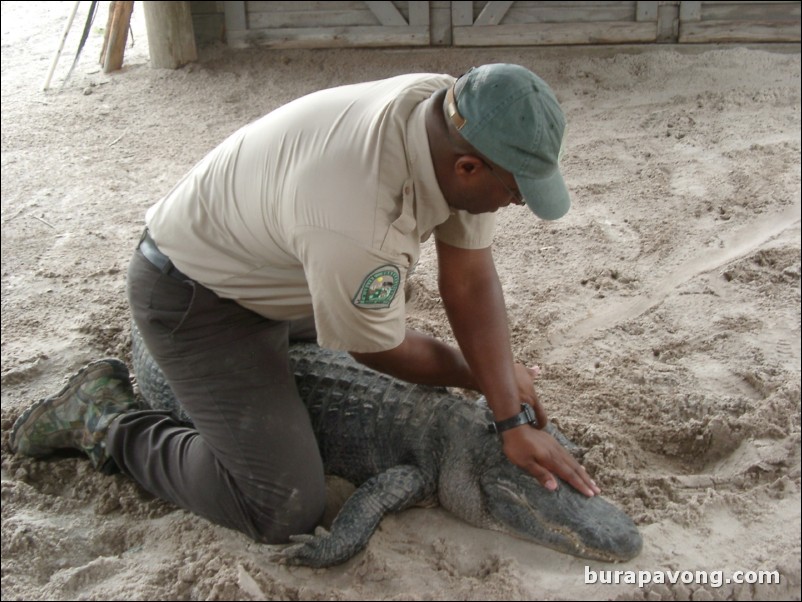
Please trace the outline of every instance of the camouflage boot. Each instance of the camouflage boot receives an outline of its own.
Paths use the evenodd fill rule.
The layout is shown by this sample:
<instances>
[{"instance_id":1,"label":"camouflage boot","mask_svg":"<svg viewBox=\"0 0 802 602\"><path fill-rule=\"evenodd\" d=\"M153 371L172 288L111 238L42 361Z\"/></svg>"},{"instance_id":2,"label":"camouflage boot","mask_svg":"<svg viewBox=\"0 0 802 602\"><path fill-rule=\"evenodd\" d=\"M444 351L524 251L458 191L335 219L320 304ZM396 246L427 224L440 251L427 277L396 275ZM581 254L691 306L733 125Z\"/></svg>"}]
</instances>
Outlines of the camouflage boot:
<instances>
[{"instance_id":1,"label":"camouflage boot","mask_svg":"<svg viewBox=\"0 0 802 602\"><path fill-rule=\"evenodd\" d=\"M114 358L90 363L71 378L65 387L57 394L34 403L16 420L11 432L10 443L14 453L35 457L45 456L59 449L76 449L87 453L95 468L103 469L108 460L105 439L108 428L112 421L123 413L141 408L134 395L127 366Z\"/></svg>"}]
</instances>

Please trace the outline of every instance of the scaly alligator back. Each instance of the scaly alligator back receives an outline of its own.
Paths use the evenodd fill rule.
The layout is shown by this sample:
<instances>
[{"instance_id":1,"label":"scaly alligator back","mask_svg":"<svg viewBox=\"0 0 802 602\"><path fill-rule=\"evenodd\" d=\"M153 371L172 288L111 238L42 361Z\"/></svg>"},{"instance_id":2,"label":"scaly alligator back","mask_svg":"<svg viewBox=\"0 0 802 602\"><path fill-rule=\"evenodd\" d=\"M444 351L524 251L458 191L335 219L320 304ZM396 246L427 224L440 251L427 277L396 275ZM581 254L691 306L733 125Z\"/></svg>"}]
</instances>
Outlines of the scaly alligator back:
<instances>
[{"instance_id":1,"label":"scaly alligator back","mask_svg":"<svg viewBox=\"0 0 802 602\"><path fill-rule=\"evenodd\" d=\"M347 354L334 352L310 343L295 343L290 346L290 363L300 395L307 407L327 474L339 476L358 486L376 474L398 465L410 462L427 464L430 470L437 469L426 457L438 453L435 449L438 438L428 432L436 421L435 417L447 411L450 406L464 401L439 388L410 385L361 366ZM187 423L191 420L174 396L161 370L146 348L137 328L132 326L133 363L140 393L152 408L172 411Z\"/></svg>"}]
</instances>

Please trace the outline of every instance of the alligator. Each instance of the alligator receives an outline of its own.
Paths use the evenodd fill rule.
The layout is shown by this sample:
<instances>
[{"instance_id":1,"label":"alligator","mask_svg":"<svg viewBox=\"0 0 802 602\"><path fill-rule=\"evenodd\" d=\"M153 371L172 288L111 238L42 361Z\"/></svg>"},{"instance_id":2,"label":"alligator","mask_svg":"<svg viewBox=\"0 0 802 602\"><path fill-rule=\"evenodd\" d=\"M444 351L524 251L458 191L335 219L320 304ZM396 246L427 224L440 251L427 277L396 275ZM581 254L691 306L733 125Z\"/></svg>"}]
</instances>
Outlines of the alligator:
<instances>
[{"instance_id":1,"label":"alligator","mask_svg":"<svg viewBox=\"0 0 802 602\"><path fill-rule=\"evenodd\" d=\"M309 413L327 474L343 478L358 487L343 505L328 531L320 527L312 534L295 536L292 543L274 554L274 560L289 564L326 567L342 563L362 550L386 513L400 511L416 505L439 505L471 525L499 531L572 555L605 562L623 562L635 557L642 548L642 536L629 516L599 495L588 498L561 480L556 491L548 491L537 480L508 461L502 451L500 438L487 429L493 417L486 403L450 393L447 389L409 384L359 365L348 353L330 351L311 343L293 343L289 351L298 389ZM184 420L190 422L134 326L132 330L134 368L141 397L154 409L171 410ZM570 451L578 449L550 423L546 428Z\"/></svg>"}]
</instances>

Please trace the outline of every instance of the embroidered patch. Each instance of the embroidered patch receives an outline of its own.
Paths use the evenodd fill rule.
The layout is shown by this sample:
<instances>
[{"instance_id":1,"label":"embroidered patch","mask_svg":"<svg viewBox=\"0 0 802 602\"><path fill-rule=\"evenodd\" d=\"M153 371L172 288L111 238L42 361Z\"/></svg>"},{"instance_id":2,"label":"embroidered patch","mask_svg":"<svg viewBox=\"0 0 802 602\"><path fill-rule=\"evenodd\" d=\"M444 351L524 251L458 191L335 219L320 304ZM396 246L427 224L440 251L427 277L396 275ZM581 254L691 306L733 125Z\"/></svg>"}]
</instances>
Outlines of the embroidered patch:
<instances>
[{"instance_id":1,"label":"embroidered patch","mask_svg":"<svg viewBox=\"0 0 802 602\"><path fill-rule=\"evenodd\" d=\"M353 300L353 304L358 307L368 309L379 309L389 307L398 291L401 279L400 271L394 265L385 265L371 272L363 281Z\"/></svg>"}]
</instances>

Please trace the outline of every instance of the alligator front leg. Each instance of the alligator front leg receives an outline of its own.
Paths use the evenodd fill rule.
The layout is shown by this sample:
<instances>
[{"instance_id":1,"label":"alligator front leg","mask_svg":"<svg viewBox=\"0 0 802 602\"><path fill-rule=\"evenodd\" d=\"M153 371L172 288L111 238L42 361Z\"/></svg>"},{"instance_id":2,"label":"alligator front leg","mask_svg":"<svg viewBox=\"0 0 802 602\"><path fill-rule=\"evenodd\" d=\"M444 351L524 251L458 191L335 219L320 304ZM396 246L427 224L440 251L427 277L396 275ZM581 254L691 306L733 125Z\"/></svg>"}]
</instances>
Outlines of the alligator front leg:
<instances>
[{"instance_id":1,"label":"alligator front leg","mask_svg":"<svg viewBox=\"0 0 802 602\"><path fill-rule=\"evenodd\" d=\"M407 465L398 465L367 480L348 498L332 525L330 533L319 527L315 535L299 535L292 538L296 542L274 555L273 559L282 563L320 567L332 566L346 561L362 550L386 513L401 511L422 501L434 494L434 485L419 468Z\"/></svg>"}]
</instances>

